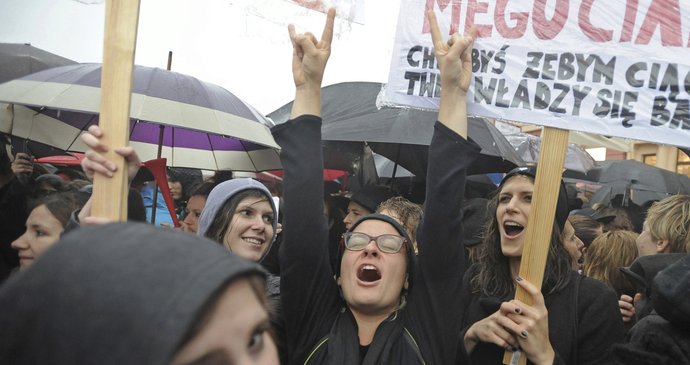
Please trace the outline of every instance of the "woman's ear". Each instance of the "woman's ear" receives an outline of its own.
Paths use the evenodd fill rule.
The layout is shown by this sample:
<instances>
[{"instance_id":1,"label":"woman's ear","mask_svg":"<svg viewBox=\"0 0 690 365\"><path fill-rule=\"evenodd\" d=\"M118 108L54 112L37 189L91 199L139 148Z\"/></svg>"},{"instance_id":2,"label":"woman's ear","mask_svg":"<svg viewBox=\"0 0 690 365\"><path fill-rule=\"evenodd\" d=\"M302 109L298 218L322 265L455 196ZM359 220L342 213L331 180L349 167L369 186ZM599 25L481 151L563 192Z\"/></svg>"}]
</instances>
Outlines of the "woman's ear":
<instances>
[{"instance_id":1,"label":"woman's ear","mask_svg":"<svg viewBox=\"0 0 690 365\"><path fill-rule=\"evenodd\" d=\"M407 290L408 290L409 286L409 274L406 274L405 279L403 286L404 289Z\"/></svg>"},{"instance_id":2,"label":"woman's ear","mask_svg":"<svg viewBox=\"0 0 690 365\"><path fill-rule=\"evenodd\" d=\"M341 286L341 277L339 276L335 278L336 282L338 286Z\"/></svg>"}]
</instances>

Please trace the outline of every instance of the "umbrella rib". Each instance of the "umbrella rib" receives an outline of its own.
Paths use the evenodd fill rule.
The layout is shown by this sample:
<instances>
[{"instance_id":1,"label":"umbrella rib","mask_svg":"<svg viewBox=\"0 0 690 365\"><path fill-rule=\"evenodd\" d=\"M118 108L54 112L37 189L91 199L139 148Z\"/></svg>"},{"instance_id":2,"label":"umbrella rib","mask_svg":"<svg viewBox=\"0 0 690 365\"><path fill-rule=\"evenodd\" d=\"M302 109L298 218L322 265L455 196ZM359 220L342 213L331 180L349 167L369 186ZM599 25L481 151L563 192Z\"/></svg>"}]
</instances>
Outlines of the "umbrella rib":
<instances>
[{"instance_id":1,"label":"umbrella rib","mask_svg":"<svg viewBox=\"0 0 690 365\"><path fill-rule=\"evenodd\" d=\"M69 145L68 148L68 150L72 150L73 146L77 139L81 137L82 132L84 132L86 127L91 125L90 122L97 116L95 115L91 115L90 118L89 122L85 123L84 125L80 127L80 133L78 133Z\"/></svg>"},{"instance_id":2,"label":"umbrella rib","mask_svg":"<svg viewBox=\"0 0 690 365\"><path fill-rule=\"evenodd\" d=\"M254 172L258 172L259 170L254 161L253 160L251 155L247 149L247 146L246 146L244 141L240 139L238 139L239 143L241 144L249 159L249 160L254 168Z\"/></svg>"},{"instance_id":3,"label":"umbrella rib","mask_svg":"<svg viewBox=\"0 0 690 365\"><path fill-rule=\"evenodd\" d=\"M209 143L209 147L215 164L216 166L216 171L219 171L220 169L217 159L215 155L215 151L211 140L210 135L209 133L206 133L207 138Z\"/></svg>"}]
</instances>

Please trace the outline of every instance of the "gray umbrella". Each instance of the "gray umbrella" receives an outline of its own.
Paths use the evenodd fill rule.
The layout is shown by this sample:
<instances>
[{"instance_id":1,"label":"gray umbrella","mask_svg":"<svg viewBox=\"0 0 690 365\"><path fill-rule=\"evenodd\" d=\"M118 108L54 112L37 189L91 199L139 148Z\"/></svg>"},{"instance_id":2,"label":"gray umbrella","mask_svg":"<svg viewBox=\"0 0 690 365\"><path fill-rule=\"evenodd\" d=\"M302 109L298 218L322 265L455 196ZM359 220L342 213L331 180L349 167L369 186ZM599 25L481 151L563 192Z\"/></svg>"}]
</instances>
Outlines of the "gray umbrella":
<instances>
[{"instance_id":1,"label":"gray umbrella","mask_svg":"<svg viewBox=\"0 0 690 365\"><path fill-rule=\"evenodd\" d=\"M367 143L375 153L382 155L398 163L417 176L426 176L428 146L431 140L433 130L432 126L437 121L437 112L405 108L378 108L376 103L377 97L382 87L382 83L364 82L346 82L322 88L322 115L323 119L322 134L326 147L336 146L344 150L343 143ZM471 117L468 126L469 137L482 147L480 156L470 169L469 173L504 172L524 163L507 140L493 125L484 119ZM276 123L283 123L289 119L292 103L289 103L268 115Z\"/></svg>"},{"instance_id":2,"label":"gray umbrella","mask_svg":"<svg viewBox=\"0 0 690 365\"><path fill-rule=\"evenodd\" d=\"M589 180L598 182L603 185L591 199L589 203L607 203L615 196L621 194L626 198L638 204L642 204L649 200L659 200L669 195L680 194L690 194L690 180L687 176L653 166L647 165L635 160L600 161L600 167L590 170L587 175Z\"/></svg>"},{"instance_id":3,"label":"gray umbrella","mask_svg":"<svg viewBox=\"0 0 690 365\"><path fill-rule=\"evenodd\" d=\"M512 144L521 158L528 163L537 163L540 151L541 137L536 136L525 133L506 135L506 139ZM596 162L589 153L576 144L569 143L566 150L566 154L564 164L564 168L578 172L585 173L593 168L597 166Z\"/></svg>"}]
</instances>

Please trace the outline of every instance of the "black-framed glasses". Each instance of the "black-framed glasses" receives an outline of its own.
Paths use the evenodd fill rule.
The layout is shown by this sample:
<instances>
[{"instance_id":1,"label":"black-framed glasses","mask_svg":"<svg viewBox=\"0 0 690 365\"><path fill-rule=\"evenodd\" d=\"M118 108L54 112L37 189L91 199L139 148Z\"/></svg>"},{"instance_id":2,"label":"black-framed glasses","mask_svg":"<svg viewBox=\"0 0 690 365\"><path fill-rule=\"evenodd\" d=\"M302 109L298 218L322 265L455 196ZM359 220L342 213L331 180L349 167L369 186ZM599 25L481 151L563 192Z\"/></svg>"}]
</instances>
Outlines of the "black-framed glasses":
<instances>
[{"instance_id":1,"label":"black-framed glasses","mask_svg":"<svg viewBox=\"0 0 690 365\"><path fill-rule=\"evenodd\" d=\"M361 232L347 232L343 235L344 245L348 250L357 251L363 250L373 239L376 243L377 247L383 252L388 253L395 253L399 252L407 240L401 236L390 234L385 234L373 237Z\"/></svg>"}]
</instances>

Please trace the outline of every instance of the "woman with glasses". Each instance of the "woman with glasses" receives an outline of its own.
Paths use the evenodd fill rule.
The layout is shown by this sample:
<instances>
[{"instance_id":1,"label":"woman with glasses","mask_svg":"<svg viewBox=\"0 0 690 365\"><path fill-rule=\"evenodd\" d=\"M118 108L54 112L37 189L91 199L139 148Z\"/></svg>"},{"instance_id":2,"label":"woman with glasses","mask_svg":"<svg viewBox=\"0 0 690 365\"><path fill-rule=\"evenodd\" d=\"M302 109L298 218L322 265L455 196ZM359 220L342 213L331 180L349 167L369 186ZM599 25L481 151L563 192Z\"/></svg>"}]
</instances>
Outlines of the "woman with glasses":
<instances>
[{"instance_id":1,"label":"woman with glasses","mask_svg":"<svg viewBox=\"0 0 690 365\"><path fill-rule=\"evenodd\" d=\"M290 121L273 128L274 137L281 147L281 159L284 169L284 240L280 251L281 273L281 299L288 341L289 364L450 364L454 362L459 328L459 293L464 266L461 217L447 213L460 211L467 167L480 151L478 145L467 141L466 95L471 75L471 52L474 37L453 35L447 42L443 40L433 12L428 14L441 74L441 105L430 148L424 221L418 234L419 256L414 255L411 241L402 225L391 217L378 214L364 216L352 225L343 238L335 269L330 266L328 248L328 226L322 213L323 199L320 100L321 80L330 51L335 13L331 8L321 40L310 33L297 34L291 25L289 31L294 50L292 66L296 92Z\"/></svg>"}]
</instances>

